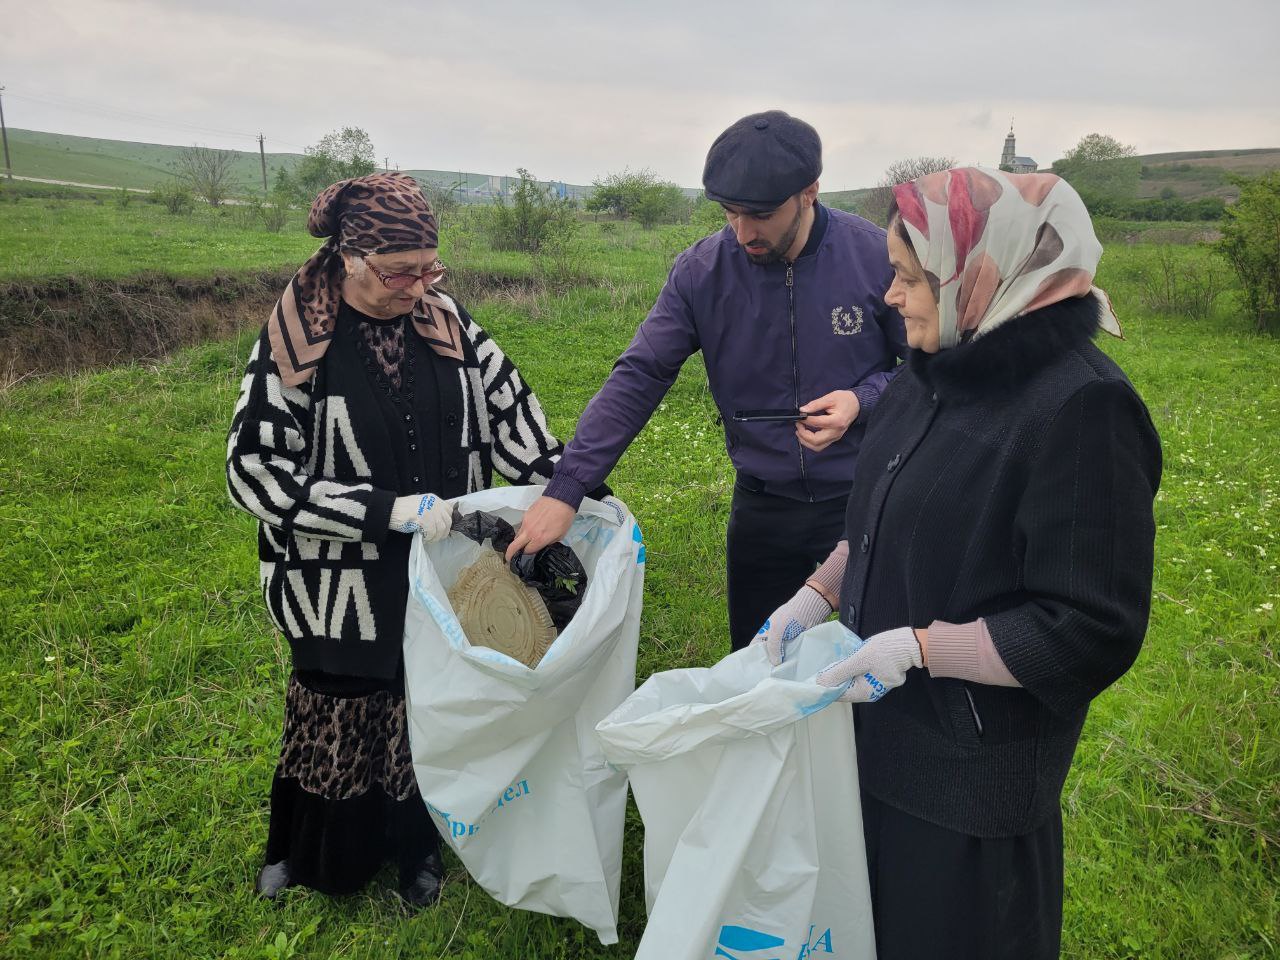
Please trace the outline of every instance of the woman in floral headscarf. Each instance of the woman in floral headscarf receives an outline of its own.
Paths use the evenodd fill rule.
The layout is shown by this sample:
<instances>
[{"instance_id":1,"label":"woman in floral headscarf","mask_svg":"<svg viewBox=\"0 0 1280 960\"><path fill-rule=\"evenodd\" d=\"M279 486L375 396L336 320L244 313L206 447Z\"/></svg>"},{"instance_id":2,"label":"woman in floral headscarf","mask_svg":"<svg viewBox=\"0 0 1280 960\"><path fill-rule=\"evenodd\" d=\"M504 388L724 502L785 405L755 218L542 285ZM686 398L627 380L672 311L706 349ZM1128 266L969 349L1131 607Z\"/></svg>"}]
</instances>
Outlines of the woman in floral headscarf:
<instances>
[{"instance_id":1,"label":"woman in floral headscarf","mask_svg":"<svg viewBox=\"0 0 1280 960\"><path fill-rule=\"evenodd\" d=\"M1124 373L1091 341L1098 328L1120 335L1109 302L1091 283L1102 250L1078 194L1056 176L962 168L896 186L887 244L895 279L884 300L903 315L912 353L884 395L865 436L846 517L846 541L788 604L776 612L758 638L777 663L790 639L836 608L844 625L868 640L854 655L831 666L819 679L855 703L863 815L879 958L1057 958L1062 910L1062 825L1059 799L1090 701L1129 669L1138 652L1149 617L1154 538L1153 503L1161 472L1160 443L1145 406Z\"/></svg>"},{"instance_id":2,"label":"woman in floral headscarf","mask_svg":"<svg viewBox=\"0 0 1280 960\"><path fill-rule=\"evenodd\" d=\"M287 286L250 355L227 442L227 479L233 502L257 517L261 588L272 620L290 643L293 667L286 696L283 744L271 791L270 828L257 890L268 898L295 883L333 894L358 891L388 859L398 867L400 896L415 907L434 903L442 883L438 839L413 776L406 725L401 641L408 590L407 559L413 533L434 541L449 534L452 497L489 487L495 469L513 484L546 483L563 447L548 430L541 407L512 364L463 308L434 286L442 277L436 220L415 179L387 172L336 183L321 193L311 208L309 230L326 241Z\"/></svg>"}]
</instances>

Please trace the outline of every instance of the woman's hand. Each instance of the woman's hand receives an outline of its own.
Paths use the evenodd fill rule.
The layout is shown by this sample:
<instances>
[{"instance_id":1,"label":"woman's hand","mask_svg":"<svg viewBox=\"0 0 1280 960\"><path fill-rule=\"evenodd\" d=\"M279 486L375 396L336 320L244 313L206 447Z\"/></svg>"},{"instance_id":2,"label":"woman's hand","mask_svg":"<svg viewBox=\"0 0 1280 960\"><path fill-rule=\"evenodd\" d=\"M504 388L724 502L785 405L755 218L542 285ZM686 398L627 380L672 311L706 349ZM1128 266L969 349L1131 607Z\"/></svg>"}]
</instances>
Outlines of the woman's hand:
<instances>
[{"instance_id":1,"label":"woman's hand","mask_svg":"<svg viewBox=\"0 0 1280 960\"><path fill-rule=\"evenodd\" d=\"M771 614L751 641L751 645L762 644L772 665L776 666L784 661L786 644L808 629L820 623L830 615L832 607L818 591L806 584L789 600Z\"/></svg>"},{"instance_id":2,"label":"woman's hand","mask_svg":"<svg viewBox=\"0 0 1280 960\"><path fill-rule=\"evenodd\" d=\"M907 626L872 635L854 654L829 666L816 677L816 682L827 687L849 686L838 699L847 702L874 702L904 682L907 670L923 666L922 645L916 632Z\"/></svg>"},{"instance_id":3,"label":"woman's hand","mask_svg":"<svg viewBox=\"0 0 1280 960\"><path fill-rule=\"evenodd\" d=\"M514 539L506 551L505 557L508 562L521 552L532 554L546 546L562 539L568 532L576 515L576 510L561 500L542 495L525 514Z\"/></svg>"},{"instance_id":4,"label":"woman's hand","mask_svg":"<svg viewBox=\"0 0 1280 960\"><path fill-rule=\"evenodd\" d=\"M452 504L431 493L398 497L393 504L389 526L390 530L409 533L421 532L425 540L432 542L443 539L449 534L452 524Z\"/></svg>"},{"instance_id":5,"label":"woman's hand","mask_svg":"<svg viewBox=\"0 0 1280 960\"><path fill-rule=\"evenodd\" d=\"M807 418L796 422L796 432L799 442L808 449L817 453L840 439L860 414L860 400L851 390L838 390L827 394L799 408L801 412L809 414Z\"/></svg>"}]
</instances>

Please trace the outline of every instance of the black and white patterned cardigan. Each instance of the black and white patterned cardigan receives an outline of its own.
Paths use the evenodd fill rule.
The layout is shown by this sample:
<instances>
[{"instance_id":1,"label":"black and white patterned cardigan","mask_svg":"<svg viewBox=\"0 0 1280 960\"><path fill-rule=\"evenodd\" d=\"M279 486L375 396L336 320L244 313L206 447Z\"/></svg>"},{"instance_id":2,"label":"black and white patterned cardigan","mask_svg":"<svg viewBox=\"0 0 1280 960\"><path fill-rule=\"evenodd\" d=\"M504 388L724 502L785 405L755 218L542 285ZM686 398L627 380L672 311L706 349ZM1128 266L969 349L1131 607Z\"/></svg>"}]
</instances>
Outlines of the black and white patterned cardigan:
<instances>
[{"instance_id":1,"label":"black and white patterned cardigan","mask_svg":"<svg viewBox=\"0 0 1280 960\"><path fill-rule=\"evenodd\" d=\"M273 621L291 643L295 668L388 679L397 673L408 585L406 567L411 537L387 530L395 497L425 492L426 478L433 477L440 487L431 491L448 498L490 487L494 470L513 484L547 483L563 448L548 428L541 406L508 357L461 307L464 361L436 359L411 331L406 342L421 363L431 363L439 389L411 405L399 399L393 411L352 336L339 329L315 377L294 388L283 384L264 329L250 355L229 433L226 466L229 493L234 503L258 519L260 585Z\"/></svg>"}]
</instances>

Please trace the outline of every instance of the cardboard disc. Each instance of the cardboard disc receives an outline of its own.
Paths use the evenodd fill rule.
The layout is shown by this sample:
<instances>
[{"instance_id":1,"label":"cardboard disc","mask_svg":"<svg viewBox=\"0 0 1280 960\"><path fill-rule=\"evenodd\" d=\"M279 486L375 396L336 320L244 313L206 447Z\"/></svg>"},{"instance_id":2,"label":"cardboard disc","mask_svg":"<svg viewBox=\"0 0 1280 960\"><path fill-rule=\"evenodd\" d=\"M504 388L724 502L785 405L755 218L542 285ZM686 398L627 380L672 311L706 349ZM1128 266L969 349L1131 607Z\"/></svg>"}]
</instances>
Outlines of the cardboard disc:
<instances>
[{"instance_id":1,"label":"cardboard disc","mask_svg":"<svg viewBox=\"0 0 1280 960\"><path fill-rule=\"evenodd\" d=\"M543 599L509 570L498 553L486 550L478 560L462 570L452 589L448 591L449 600L471 645L485 646L506 654L532 668L537 666L558 634Z\"/></svg>"}]
</instances>

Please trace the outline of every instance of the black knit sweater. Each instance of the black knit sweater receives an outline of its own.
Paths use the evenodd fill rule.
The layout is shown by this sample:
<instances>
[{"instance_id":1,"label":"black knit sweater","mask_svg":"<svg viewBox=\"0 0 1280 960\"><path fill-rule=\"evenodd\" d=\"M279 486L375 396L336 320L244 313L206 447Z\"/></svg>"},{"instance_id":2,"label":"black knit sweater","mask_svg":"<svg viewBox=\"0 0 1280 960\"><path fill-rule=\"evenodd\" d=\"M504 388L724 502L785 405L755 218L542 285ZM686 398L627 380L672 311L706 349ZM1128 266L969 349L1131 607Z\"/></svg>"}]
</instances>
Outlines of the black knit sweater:
<instances>
[{"instance_id":1,"label":"black knit sweater","mask_svg":"<svg viewBox=\"0 0 1280 960\"><path fill-rule=\"evenodd\" d=\"M998 652L1022 688L995 687L911 671L902 687L856 710L861 783L868 793L910 814L966 834L991 837L1023 834L1042 824L1058 801L1090 701L1128 669L1138 653L1149 615L1154 539L1153 501L1162 471L1159 438L1141 399L1120 369L1091 342L1098 318L1092 300L1073 300L1027 314L968 344L932 355L916 351L883 396L866 435L846 515L851 552L842 591L841 621L864 637L902 625L926 629L934 620L962 623L984 618Z\"/></svg>"}]
</instances>

